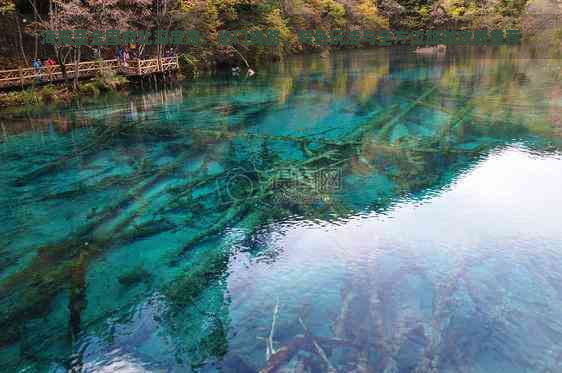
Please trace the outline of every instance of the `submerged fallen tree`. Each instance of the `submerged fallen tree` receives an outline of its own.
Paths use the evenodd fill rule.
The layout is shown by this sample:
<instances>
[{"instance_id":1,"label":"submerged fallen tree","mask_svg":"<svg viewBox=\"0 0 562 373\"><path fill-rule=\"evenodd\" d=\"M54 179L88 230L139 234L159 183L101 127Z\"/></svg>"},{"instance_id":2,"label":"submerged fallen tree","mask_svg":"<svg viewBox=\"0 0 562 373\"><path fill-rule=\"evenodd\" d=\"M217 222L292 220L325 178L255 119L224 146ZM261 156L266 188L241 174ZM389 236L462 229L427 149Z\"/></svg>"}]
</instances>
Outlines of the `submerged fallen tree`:
<instances>
[{"instance_id":1,"label":"submerged fallen tree","mask_svg":"<svg viewBox=\"0 0 562 373\"><path fill-rule=\"evenodd\" d=\"M209 242L220 242L225 231L244 223L247 235L251 236L264 222L297 213L312 219L339 219L354 212L354 208L336 194L320 190L308 173L334 168L342 169L346 177L355 163L363 163L369 172L384 175L392 182L396 194L421 190L442 182L440 173L431 171L437 167L465 165L499 144L493 139L466 147L471 140L470 127L461 132L455 130L466 117L473 121L471 105L454 112L427 137L404 136L400 141L390 142L390 135L436 91L430 87L403 109L395 104L378 117L358 127L338 141L319 136L274 135L245 131L244 122L233 128L185 128L181 125L161 126L139 122L99 129L77 156L86 156L121 139L148 138L165 140L179 152L172 160L161 166L144 167L126 176L109 176L93 182L84 188L68 191L73 196L118 186L135 184L132 190L110 205L93 213L91 221L74 233L72 238L36 249L37 254L22 270L0 281L0 295L4 312L0 317L2 324L9 326L0 341L0 345L6 346L20 340L22 333L21 324L47 314L56 294L69 289L70 328L72 336L78 335L82 324L80 315L87 302L87 284L84 279L92 263L113 249L152 235L183 229L190 224L197 224L202 216L209 217L190 236L175 248L170 248L168 263L173 266L181 265L190 254ZM376 319L377 298L370 299L372 312L361 321L365 327L358 333L349 331L350 318L355 302L363 296L350 290L344 295L342 308L331 339L314 335L301 320L304 334L278 348L273 345L275 321L268 339L267 363L264 371L274 371L288 363L302 349L312 351L319 364L330 372L339 369L332 362L328 345L341 344L356 346L373 337L385 356L393 355L408 335L397 336L391 347L380 335L380 320ZM162 287L166 299L179 310L194 305L207 288L218 281L226 273L230 253L226 248L209 253L209 257ZM19 178L16 185L27 184L44 177L54 177L67 167L72 158L66 155ZM390 358L382 358L378 365L368 359L372 351L359 349L353 353L356 371L363 371L374 366L391 366ZM279 199L286 183L310 197L313 203ZM278 143L285 144L300 154L294 159L284 158L269 148ZM236 153L246 154L250 145L258 145L257 162L248 166L248 159ZM202 158L200 166L191 171L184 182L185 164L198 157ZM229 169L244 169L243 177L226 179ZM245 198L225 198L225 185ZM69 195L55 193L43 197L44 201ZM384 207L391 201L382 199L372 201ZM178 222L177 215L182 215L183 221ZM145 219L150 214L154 219Z\"/></svg>"}]
</instances>

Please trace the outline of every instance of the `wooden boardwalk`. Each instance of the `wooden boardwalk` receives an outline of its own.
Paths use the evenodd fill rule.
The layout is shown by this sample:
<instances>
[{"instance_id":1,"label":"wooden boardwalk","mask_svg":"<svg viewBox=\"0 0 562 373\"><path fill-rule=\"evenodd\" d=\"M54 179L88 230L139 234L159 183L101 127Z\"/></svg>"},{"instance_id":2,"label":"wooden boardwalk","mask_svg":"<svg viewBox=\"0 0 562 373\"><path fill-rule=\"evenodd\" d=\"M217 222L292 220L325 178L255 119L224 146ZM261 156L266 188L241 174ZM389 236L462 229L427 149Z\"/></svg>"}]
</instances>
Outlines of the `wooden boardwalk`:
<instances>
[{"instance_id":1,"label":"wooden boardwalk","mask_svg":"<svg viewBox=\"0 0 562 373\"><path fill-rule=\"evenodd\" d=\"M111 71L128 76L143 76L161 72L173 71L179 68L178 56L149 59L130 60L127 66L121 65L117 59L81 62L77 64L71 63L65 65L68 79L73 79L76 74L76 69L80 79L96 76L96 75L105 71ZM53 82L63 80L62 70L60 65L55 65L50 68L43 66L39 72L33 68L23 68L7 70L0 70L0 88L4 88L18 86L25 86L41 80L44 82Z\"/></svg>"}]
</instances>

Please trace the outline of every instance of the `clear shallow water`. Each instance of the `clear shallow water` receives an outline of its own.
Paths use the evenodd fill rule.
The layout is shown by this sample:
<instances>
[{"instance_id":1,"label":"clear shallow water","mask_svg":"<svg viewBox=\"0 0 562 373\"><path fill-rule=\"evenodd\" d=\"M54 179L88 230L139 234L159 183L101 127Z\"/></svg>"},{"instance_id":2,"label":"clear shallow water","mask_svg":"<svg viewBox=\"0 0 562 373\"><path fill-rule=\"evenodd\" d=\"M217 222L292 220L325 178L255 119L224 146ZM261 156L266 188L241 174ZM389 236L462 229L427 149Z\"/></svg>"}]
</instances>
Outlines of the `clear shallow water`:
<instances>
[{"instance_id":1,"label":"clear shallow water","mask_svg":"<svg viewBox=\"0 0 562 373\"><path fill-rule=\"evenodd\" d=\"M58 111L2 113L0 225L0 361L2 371L172 372L199 371L251 372L263 371L414 372L554 372L562 370L562 182L560 61L481 58L428 60L378 51L291 60L249 80L215 78L144 94L100 98ZM276 353L267 360L268 336Z\"/></svg>"}]
</instances>

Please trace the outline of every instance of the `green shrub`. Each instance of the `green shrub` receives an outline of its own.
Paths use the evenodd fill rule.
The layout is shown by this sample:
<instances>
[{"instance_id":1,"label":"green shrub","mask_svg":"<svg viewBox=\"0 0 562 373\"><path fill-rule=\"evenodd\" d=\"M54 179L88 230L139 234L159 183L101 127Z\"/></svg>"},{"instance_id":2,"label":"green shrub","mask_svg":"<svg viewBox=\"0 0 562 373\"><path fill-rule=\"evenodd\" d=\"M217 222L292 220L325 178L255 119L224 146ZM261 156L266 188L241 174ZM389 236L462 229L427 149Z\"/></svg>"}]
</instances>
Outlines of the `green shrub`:
<instances>
[{"instance_id":1,"label":"green shrub","mask_svg":"<svg viewBox=\"0 0 562 373\"><path fill-rule=\"evenodd\" d=\"M59 89L55 86L51 84L50 84L46 86L44 86L41 90L41 96L44 102L51 102L56 101L59 97Z\"/></svg>"},{"instance_id":2,"label":"green shrub","mask_svg":"<svg viewBox=\"0 0 562 373\"><path fill-rule=\"evenodd\" d=\"M40 96L31 88L21 91L10 92L2 96L1 101L3 106L31 105L41 103L42 101Z\"/></svg>"},{"instance_id":3,"label":"green shrub","mask_svg":"<svg viewBox=\"0 0 562 373\"><path fill-rule=\"evenodd\" d=\"M100 94L100 90L95 81L93 82L88 82L80 85L79 90L80 94L86 95L95 96Z\"/></svg>"},{"instance_id":4,"label":"green shrub","mask_svg":"<svg viewBox=\"0 0 562 373\"><path fill-rule=\"evenodd\" d=\"M180 55L179 59L179 63L180 71L186 75L189 76L194 76L198 74L199 72L198 63L199 61L193 58L189 55L185 53Z\"/></svg>"}]
</instances>

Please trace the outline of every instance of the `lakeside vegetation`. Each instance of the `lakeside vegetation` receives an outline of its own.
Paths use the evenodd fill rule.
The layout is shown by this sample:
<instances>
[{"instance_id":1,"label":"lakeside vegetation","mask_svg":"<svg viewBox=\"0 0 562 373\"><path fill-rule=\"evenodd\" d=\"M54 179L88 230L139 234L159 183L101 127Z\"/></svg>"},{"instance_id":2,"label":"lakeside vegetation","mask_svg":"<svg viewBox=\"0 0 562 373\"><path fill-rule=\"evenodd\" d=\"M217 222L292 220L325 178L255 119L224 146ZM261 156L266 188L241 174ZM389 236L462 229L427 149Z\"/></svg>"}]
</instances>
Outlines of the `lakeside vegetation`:
<instances>
[{"instance_id":1,"label":"lakeside vegetation","mask_svg":"<svg viewBox=\"0 0 562 373\"><path fill-rule=\"evenodd\" d=\"M1 0L0 11L5 19L4 31L12 31L3 37L10 48L1 61L3 66L29 66L33 58L56 57L61 64L81 58L115 56L115 46L50 46L37 43L41 31L85 29L89 31L114 29L119 30L197 30L208 35L208 42L195 46L178 45L177 50L185 56L187 61L201 70L223 64L241 64L241 56L253 64L279 60L290 54L329 48L353 48L357 46L344 46L300 45L297 36L298 30L308 30L380 31L384 29L402 30L455 29L497 29L520 28L525 30L524 36L531 37L540 29L548 28L546 24L536 25L534 14L560 14L562 6L553 0L329 0L132 0L125 1L111 0L82 1L74 0L38 1L34 0ZM278 46L253 45L232 47L219 45L217 41L219 30L242 30L250 31L274 29L279 30L282 43ZM145 46L144 55L162 55L164 51L160 45Z\"/></svg>"},{"instance_id":2,"label":"lakeside vegetation","mask_svg":"<svg viewBox=\"0 0 562 373\"><path fill-rule=\"evenodd\" d=\"M562 12L562 6L553 0L356 0L196 0L99 0L93 1L71 0L42 1L32 0L1 0L0 13L3 18L3 51L0 64L4 69L31 65L31 60L53 57L61 65L66 84L27 88L20 91L0 94L0 106L7 106L69 100L77 94L92 95L123 86L125 80L115 77L100 77L80 84L77 77L67 77L64 66L85 60L115 58L115 46L78 46L42 45L40 35L43 30L64 30L85 29L89 31L114 29L123 30L181 30L194 29L206 34L208 42L194 46L180 45L175 48L180 57L183 77L192 77L203 71L209 71L228 66L253 66L282 60L289 55L311 52L327 52L332 49L358 48L366 46L301 45L298 40L298 30L307 29L329 31L334 30L355 31L454 29L522 29L524 38L530 40L542 36L541 46L546 38L554 46L562 45L562 29L560 24L536 15L548 13L555 16ZM277 46L258 45L244 46L226 46L218 44L218 31L239 29L254 31L279 30L281 43ZM139 47L137 52L143 56L163 56L165 47L157 45Z\"/></svg>"},{"instance_id":3,"label":"lakeside vegetation","mask_svg":"<svg viewBox=\"0 0 562 373\"><path fill-rule=\"evenodd\" d=\"M82 82L76 91L63 84L55 84L51 83L40 86L31 86L23 89L0 93L0 107L8 107L25 106L45 104L56 104L67 103L79 96L97 96L101 94L126 88L129 82L126 77L114 74L107 75L107 74Z\"/></svg>"}]
</instances>

